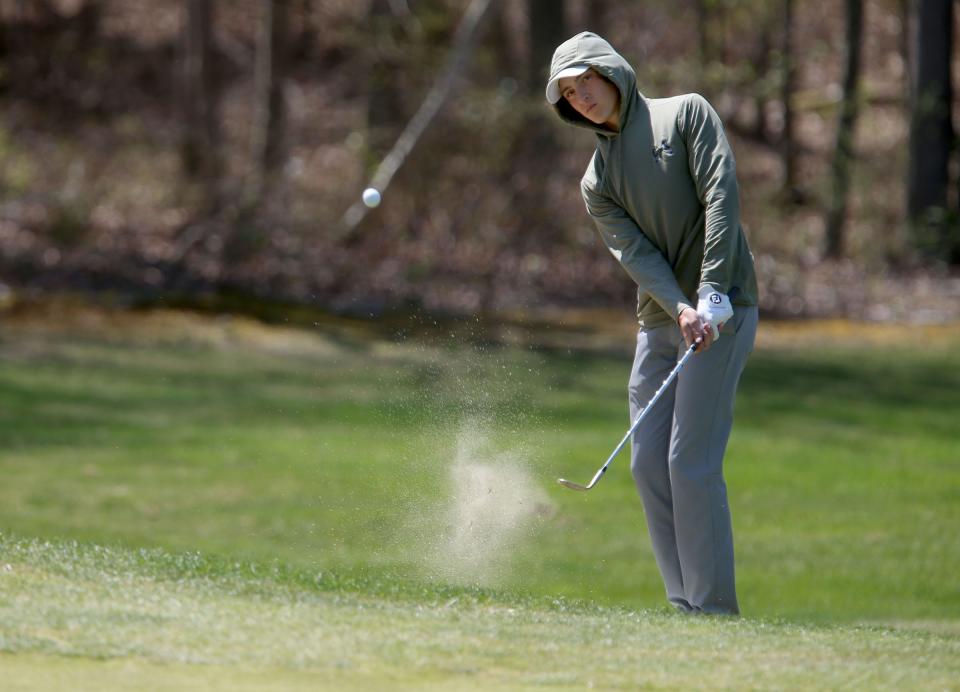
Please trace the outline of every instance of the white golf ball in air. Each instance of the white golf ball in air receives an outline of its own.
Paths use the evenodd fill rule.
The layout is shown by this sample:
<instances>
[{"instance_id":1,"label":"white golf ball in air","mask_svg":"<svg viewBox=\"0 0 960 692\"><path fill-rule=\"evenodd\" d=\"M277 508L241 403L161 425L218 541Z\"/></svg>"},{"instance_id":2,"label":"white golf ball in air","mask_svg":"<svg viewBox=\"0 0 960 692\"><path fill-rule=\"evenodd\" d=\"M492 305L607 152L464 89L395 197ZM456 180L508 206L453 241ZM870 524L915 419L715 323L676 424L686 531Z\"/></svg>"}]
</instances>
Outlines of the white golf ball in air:
<instances>
[{"instance_id":1,"label":"white golf ball in air","mask_svg":"<svg viewBox=\"0 0 960 692\"><path fill-rule=\"evenodd\" d=\"M365 205L370 208L375 208L381 203L381 193L376 189L371 187L364 190L362 194L362 199Z\"/></svg>"}]
</instances>

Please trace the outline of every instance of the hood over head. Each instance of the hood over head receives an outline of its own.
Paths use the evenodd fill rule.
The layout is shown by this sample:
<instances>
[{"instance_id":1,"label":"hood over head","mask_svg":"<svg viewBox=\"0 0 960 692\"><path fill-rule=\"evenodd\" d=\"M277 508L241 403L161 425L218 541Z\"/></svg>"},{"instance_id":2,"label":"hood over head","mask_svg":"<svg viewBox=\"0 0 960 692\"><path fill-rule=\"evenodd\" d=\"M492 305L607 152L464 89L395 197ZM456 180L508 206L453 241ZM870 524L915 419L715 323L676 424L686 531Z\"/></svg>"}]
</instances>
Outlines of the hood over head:
<instances>
[{"instance_id":1,"label":"hood over head","mask_svg":"<svg viewBox=\"0 0 960 692\"><path fill-rule=\"evenodd\" d=\"M628 114L639 95L637 90L636 73L626 60L605 40L592 32L582 32L565 41L556 48L552 60L546 91L547 100L562 120L574 125L588 128L598 133L610 135L610 131L589 121L574 110L565 99L559 96L558 83L561 78L581 73L584 67L590 67L614 84L620 92L620 123L625 123Z\"/></svg>"}]
</instances>

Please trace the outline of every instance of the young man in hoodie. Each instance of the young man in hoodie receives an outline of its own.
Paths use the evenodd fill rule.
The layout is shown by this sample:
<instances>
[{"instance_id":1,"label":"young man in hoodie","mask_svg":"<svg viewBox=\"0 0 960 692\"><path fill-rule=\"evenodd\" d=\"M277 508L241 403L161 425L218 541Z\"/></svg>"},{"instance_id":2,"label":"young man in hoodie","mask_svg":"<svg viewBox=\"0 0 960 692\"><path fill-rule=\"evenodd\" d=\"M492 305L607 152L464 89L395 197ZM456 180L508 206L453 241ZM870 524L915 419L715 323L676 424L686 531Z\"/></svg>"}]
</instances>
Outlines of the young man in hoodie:
<instances>
[{"instance_id":1,"label":"young man in hoodie","mask_svg":"<svg viewBox=\"0 0 960 692\"><path fill-rule=\"evenodd\" d=\"M631 421L648 401L688 346L699 341L698 351L633 436L631 468L643 504L655 557L671 604L682 612L737 614L732 526L721 464L732 424L734 396L740 376L753 345L758 319L755 267L739 218L739 197L734 158L717 114L703 97L693 94L661 99L648 98L638 91L634 69L604 39L586 31L562 43L554 53L546 92L548 101L564 121L594 132L597 147L581 181L581 195L604 243L637 285L639 328L635 358L628 387Z\"/></svg>"}]
</instances>

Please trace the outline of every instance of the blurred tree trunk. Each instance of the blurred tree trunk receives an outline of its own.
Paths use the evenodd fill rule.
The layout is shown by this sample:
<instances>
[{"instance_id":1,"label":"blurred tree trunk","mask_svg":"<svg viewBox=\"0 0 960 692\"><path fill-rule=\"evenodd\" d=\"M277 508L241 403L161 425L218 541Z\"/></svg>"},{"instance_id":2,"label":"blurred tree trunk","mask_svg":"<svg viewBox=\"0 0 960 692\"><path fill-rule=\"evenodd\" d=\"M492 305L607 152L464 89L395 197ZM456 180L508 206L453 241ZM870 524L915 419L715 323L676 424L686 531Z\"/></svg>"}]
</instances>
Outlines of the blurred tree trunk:
<instances>
[{"instance_id":1,"label":"blurred tree trunk","mask_svg":"<svg viewBox=\"0 0 960 692\"><path fill-rule=\"evenodd\" d=\"M711 66L715 63L722 65L727 65L725 43L725 8L720 0L695 0L698 69L699 73L698 81L700 89L709 100L714 100L718 90L714 86L718 80L711 70Z\"/></svg>"},{"instance_id":2,"label":"blurred tree trunk","mask_svg":"<svg viewBox=\"0 0 960 692\"><path fill-rule=\"evenodd\" d=\"M565 0L527 0L528 24L528 51L527 90L531 97L542 104L545 97L544 92L554 51L559 44L566 39ZM535 194L540 194L539 184L543 182L544 166L549 166L550 157L545 157L543 153L551 150L554 145L551 129L542 125L543 109L538 109L528 116L528 122L521 130L523 134L518 155L533 174L532 186Z\"/></svg>"},{"instance_id":3,"label":"blurred tree trunk","mask_svg":"<svg viewBox=\"0 0 960 692\"><path fill-rule=\"evenodd\" d=\"M565 13L565 0L528 0L528 28L529 42L527 86L528 93L534 96L541 95L546 84L551 58L556 47L566 38Z\"/></svg>"},{"instance_id":4,"label":"blurred tree trunk","mask_svg":"<svg viewBox=\"0 0 960 692\"><path fill-rule=\"evenodd\" d=\"M99 35L103 9L101 0L85 0L79 11L75 16L75 20L79 25L79 30L82 37L87 40L96 40Z\"/></svg>"},{"instance_id":5,"label":"blurred tree trunk","mask_svg":"<svg viewBox=\"0 0 960 692\"><path fill-rule=\"evenodd\" d=\"M770 69L770 61L773 44L773 38L775 14L764 8L762 17L757 20L762 24L757 27L757 42L752 65L754 77L752 91L756 116L753 126L753 135L758 141L767 142L772 141L767 123L767 103L773 91L767 87Z\"/></svg>"},{"instance_id":6,"label":"blurred tree trunk","mask_svg":"<svg viewBox=\"0 0 960 692\"><path fill-rule=\"evenodd\" d=\"M183 124L180 148L182 167L188 177L201 181L213 188L220 173L218 124L219 114L219 88L214 67L213 29L214 25L214 0L187 0L185 21L182 39L182 63L181 104Z\"/></svg>"},{"instance_id":7,"label":"blurred tree trunk","mask_svg":"<svg viewBox=\"0 0 960 692\"><path fill-rule=\"evenodd\" d=\"M783 127L780 145L780 150L783 174L782 190L786 199L796 202L800 199L796 175L796 147L795 122L793 106L793 97L796 81L796 62L794 46L793 0L783 0L782 13L782 63L781 96L783 111Z\"/></svg>"},{"instance_id":8,"label":"blurred tree trunk","mask_svg":"<svg viewBox=\"0 0 960 692\"><path fill-rule=\"evenodd\" d=\"M899 39L899 51L903 67L904 83L904 101L906 114L908 118L913 97L913 67L915 60L911 46L911 39L913 23L913 7L915 0L899 0L899 17L901 28Z\"/></svg>"},{"instance_id":9,"label":"blurred tree trunk","mask_svg":"<svg viewBox=\"0 0 960 692\"><path fill-rule=\"evenodd\" d=\"M863 0L845 0L846 28L846 54L843 83L843 92L839 116L834 154L831 168L832 194L828 208L826 224L825 255L832 258L841 257L844 249L844 229L846 221L850 184L850 175L854 156L853 145L855 126L859 108L858 88L860 72L860 60L863 32Z\"/></svg>"},{"instance_id":10,"label":"blurred tree trunk","mask_svg":"<svg viewBox=\"0 0 960 692\"><path fill-rule=\"evenodd\" d=\"M585 9L586 15L584 19L585 25L585 29L592 31L602 36L606 36L609 26L609 8L612 3L608 0L587 0Z\"/></svg>"},{"instance_id":11,"label":"blurred tree trunk","mask_svg":"<svg viewBox=\"0 0 960 692\"><path fill-rule=\"evenodd\" d=\"M757 51L753 64L756 81L753 90L753 103L758 117L753 123L753 135L758 141L765 142L769 141L767 126L767 89L763 85L766 81L767 74L770 69L770 58L771 36L767 27L761 27L760 34L758 38Z\"/></svg>"},{"instance_id":12,"label":"blurred tree trunk","mask_svg":"<svg viewBox=\"0 0 960 692\"><path fill-rule=\"evenodd\" d=\"M292 0L293 5L290 10L291 17L300 18L295 32L291 31L291 49L289 53L291 60L313 60L318 47L318 36L319 30L314 21L315 0ZM291 24L295 23L292 18Z\"/></svg>"},{"instance_id":13,"label":"blurred tree trunk","mask_svg":"<svg viewBox=\"0 0 960 692\"><path fill-rule=\"evenodd\" d=\"M400 25L394 16L389 0L372 0L368 12L368 26L373 39L371 49L371 63L367 75L368 79L367 118L367 148L374 165L389 151L403 122L403 113L400 92L402 86L398 78L401 63L398 39Z\"/></svg>"},{"instance_id":14,"label":"blurred tree trunk","mask_svg":"<svg viewBox=\"0 0 960 692\"><path fill-rule=\"evenodd\" d=\"M544 103L544 92L554 50L566 38L565 2L561 0L527 0L528 18L528 64L527 87L529 95L539 104ZM553 129L543 126L543 108L538 108L527 116L527 124L521 128L522 135L517 156L531 176L528 189L538 205L543 195L542 186L552 165L551 157L544 156L544 152L551 151L554 146Z\"/></svg>"},{"instance_id":15,"label":"blurred tree trunk","mask_svg":"<svg viewBox=\"0 0 960 692\"><path fill-rule=\"evenodd\" d=\"M917 0L913 47L915 51L911 113L907 202L908 217L917 245L927 251L956 263L960 260L960 244L946 214L948 187L949 156L953 143L951 70L953 11L953 0Z\"/></svg>"},{"instance_id":16,"label":"blurred tree trunk","mask_svg":"<svg viewBox=\"0 0 960 692\"><path fill-rule=\"evenodd\" d=\"M254 122L252 136L252 150L254 163L249 202L256 205L270 189L277 173L285 159L286 113L284 90L286 75L286 51L289 45L289 0L261 0L261 16L257 39L255 66Z\"/></svg>"},{"instance_id":17,"label":"blurred tree trunk","mask_svg":"<svg viewBox=\"0 0 960 692\"><path fill-rule=\"evenodd\" d=\"M709 28L711 17L712 0L696 0L695 5L697 25L697 57L700 76L699 77L700 88L706 91L707 69L713 57L712 52Z\"/></svg>"},{"instance_id":18,"label":"blurred tree trunk","mask_svg":"<svg viewBox=\"0 0 960 692\"><path fill-rule=\"evenodd\" d=\"M523 8L513 3L501 2L493 6L494 18L492 22L496 28L488 33L485 38L493 57L501 81L500 86L514 92L525 79L527 57L524 53L527 39L522 26Z\"/></svg>"}]
</instances>

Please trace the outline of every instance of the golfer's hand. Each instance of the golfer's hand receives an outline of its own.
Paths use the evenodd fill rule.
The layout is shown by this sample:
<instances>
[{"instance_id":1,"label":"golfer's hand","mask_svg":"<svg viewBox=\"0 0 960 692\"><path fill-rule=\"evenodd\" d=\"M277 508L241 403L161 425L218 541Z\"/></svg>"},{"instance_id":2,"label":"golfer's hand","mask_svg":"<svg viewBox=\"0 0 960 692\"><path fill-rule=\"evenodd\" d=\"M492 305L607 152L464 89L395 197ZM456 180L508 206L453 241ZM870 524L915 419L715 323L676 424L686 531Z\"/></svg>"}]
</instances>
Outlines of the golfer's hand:
<instances>
[{"instance_id":1,"label":"golfer's hand","mask_svg":"<svg viewBox=\"0 0 960 692\"><path fill-rule=\"evenodd\" d=\"M682 335L688 348L696 342L701 342L696 353L700 353L707 350L713 341L713 334L709 324L704 321L696 310L691 307L687 307L680 314L678 318L678 322L680 329Z\"/></svg>"},{"instance_id":2,"label":"golfer's hand","mask_svg":"<svg viewBox=\"0 0 960 692\"><path fill-rule=\"evenodd\" d=\"M708 326L714 340L719 339L719 329L734 315L732 306L728 296L717 291L707 284L698 289L698 304L696 309L702 320Z\"/></svg>"}]
</instances>

